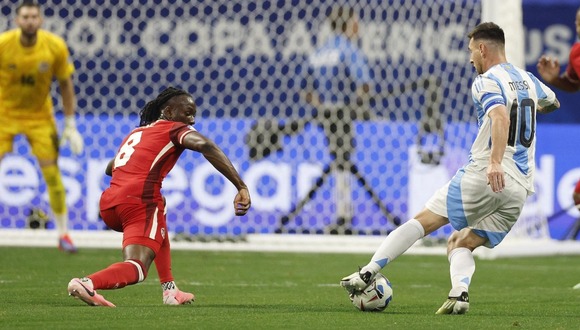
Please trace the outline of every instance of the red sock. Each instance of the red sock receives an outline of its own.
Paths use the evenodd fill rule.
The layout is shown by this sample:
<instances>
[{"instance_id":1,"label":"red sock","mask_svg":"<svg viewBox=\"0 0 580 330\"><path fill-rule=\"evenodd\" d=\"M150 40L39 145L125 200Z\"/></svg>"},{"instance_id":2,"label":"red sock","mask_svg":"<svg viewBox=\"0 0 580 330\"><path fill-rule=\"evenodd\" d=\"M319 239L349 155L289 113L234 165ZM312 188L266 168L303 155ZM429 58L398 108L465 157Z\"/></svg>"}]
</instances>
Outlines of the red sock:
<instances>
[{"instance_id":1,"label":"red sock","mask_svg":"<svg viewBox=\"0 0 580 330\"><path fill-rule=\"evenodd\" d=\"M160 249L156 255L154 260L155 264L159 277L161 283L170 282L174 280L171 269L170 241L167 237L163 242Z\"/></svg>"},{"instance_id":2,"label":"red sock","mask_svg":"<svg viewBox=\"0 0 580 330\"><path fill-rule=\"evenodd\" d=\"M104 269L88 276L93 282L94 289L115 289L122 288L128 285L134 284L142 281L146 278L147 272L142 262L132 259L130 259L124 262L115 263Z\"/></svg>"}]
</instances>

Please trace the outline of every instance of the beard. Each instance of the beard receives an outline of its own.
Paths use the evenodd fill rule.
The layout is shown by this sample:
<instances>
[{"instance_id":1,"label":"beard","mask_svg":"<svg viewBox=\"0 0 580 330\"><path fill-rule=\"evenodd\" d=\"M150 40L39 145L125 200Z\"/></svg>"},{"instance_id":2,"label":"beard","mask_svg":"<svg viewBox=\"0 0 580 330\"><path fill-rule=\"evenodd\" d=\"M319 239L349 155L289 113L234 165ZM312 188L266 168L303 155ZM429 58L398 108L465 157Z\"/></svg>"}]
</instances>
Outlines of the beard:
<instances>
[{"instance_id":1,"label":"beard","mask_svg":"<svg viewBox=\"0 0 580 330\"><path fill-rule=\"evenodd\" d=\"M36 38L38 30L38 28L31 27L29 28L21 28L21 32L24 37L28 39L32 39Z\"/></svg>"},{"instance_id":2,"label":"beard","mask_svg":"<svg viewBox=\"0 0 580 330\"><path fill-rule=\"evenodd\" d=\"M479 67L474 63L472 64L475 70L478 74L482 74L484 73L481 67Z\"/></svg>"}]
</instances>

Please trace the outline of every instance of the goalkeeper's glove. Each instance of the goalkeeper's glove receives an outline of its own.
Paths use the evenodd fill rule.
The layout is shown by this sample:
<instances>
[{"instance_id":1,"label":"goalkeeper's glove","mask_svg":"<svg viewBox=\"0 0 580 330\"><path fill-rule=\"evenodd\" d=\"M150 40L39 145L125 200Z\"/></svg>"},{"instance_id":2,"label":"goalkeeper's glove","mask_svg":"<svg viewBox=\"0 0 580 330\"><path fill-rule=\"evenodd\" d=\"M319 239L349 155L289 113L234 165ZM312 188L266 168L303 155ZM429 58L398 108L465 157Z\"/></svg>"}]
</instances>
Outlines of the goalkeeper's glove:
<instances>
[{"instance_id":1,"label":"goalkeeper's glove","mask_svg":"<svg viewBox=\"0 0 580 330\"><path fill-rule=\"evenodd\" d=\"M77 155L82 153L84 146L84 142L82 137L78 131L76 127L76 123L74 115L65 116L65 126L62 134L61 143L61 147L67 141L69 142L70 146L72 152Z\"/></svg>"}]
</instances>

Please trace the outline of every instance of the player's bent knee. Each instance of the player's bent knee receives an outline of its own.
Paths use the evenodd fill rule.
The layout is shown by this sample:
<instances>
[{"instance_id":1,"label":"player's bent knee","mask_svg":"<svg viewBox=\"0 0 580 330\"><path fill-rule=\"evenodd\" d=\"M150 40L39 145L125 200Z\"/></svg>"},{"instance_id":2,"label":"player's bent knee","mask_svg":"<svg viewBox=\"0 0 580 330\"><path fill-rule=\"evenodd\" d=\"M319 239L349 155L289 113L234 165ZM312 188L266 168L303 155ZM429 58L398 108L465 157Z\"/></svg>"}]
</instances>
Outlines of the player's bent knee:
<instances>
[{"instance_id":1,"label":"player's bent knee","mask_svg":"<svg viewBox=\"0 0 580 330\"><path fill-rule=\"evenodd\" d=\"M428 235L439 228L449 223L448 219L437 214L426 208L425 208L414 217L423 227L424 231L424 235Z\"/></svg>"},{"instance_id":2,"label":"player's bent knee","mask_svg":"<svg viewBox=\"0 0 580 330\"><path fill-rule=\"evenodd\" d=\"M449 249L451 249L455 248L456 245L459 238L458 236L459 232L455 231L448 237L447 244Z\"/></svg>"},{"instance_id":3,"label":"player's bent knee","mask_svg":"<svg viewBox=\"0 0 580 330\"><path fill-rule=\"evenodd\" d=\"M465 228L460 231L456 231L452 233L448 239L448 252L456 248L466 248L472 251L476 248L484 243L484 239L476 235L470 228Z\"/></svg>"}]
</instances>

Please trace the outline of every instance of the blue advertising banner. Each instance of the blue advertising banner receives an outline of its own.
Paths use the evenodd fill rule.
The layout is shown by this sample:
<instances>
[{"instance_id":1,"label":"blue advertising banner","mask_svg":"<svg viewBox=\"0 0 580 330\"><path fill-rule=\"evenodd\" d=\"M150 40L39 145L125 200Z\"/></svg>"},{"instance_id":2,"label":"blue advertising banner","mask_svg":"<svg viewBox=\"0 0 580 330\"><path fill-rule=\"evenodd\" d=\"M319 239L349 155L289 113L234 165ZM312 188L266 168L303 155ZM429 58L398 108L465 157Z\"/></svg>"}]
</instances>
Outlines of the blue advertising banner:
<instances>
[{"instance_id":1,"label":"blue advertising banner","mask_svg":"<svg viewBox=\"0 0 580 330\"><path fill-rule=\"evenodd\" d=\"M284 150L259 161L250 161L244 140L247 132L242 128L250 126L243 120L205 119L196 124L197 129L215 140L231 158L252 192L253 202L252 212L242 218L233 216L232 202L235 190L200 154L186 151L174 169L164 182L163 191L167 199L169 227L175 232L214 235L221 234L272 233L281 228L280 220L306 193L321 174L322 168L331 160L325 148L305 152L304 144L325 145L324 132L314 125L309 125L297 135L284 137ZM435 189L448 180L467 159L467 151L464 145L448 144L440 165L427 168L417 161L414 143L417 130L414 124L386 122L366 123L357 123L357 148L355 163L371 188L375 191L393 215L406 221ZM84 157L73 157L66 147L59 162L63 174L72 229L103 229L104 225L98 216L98 202L101 192L108 186L109 178L103 173L106 165L116 152L116 147L137 122L136 117L118 117L103 114L99 116L87 116L79 120L80 127L87 137ZM580 154L571 152L578 129L575 125L539 124L537 131L537 160L536 195L530 199L524 210L529 209L547 218L572 205L571 194L580 173ZM27 228L25 211L33 207L47 208L46 187L24 140L18 138L14 154L8 154L0 165L0 225L5 228ZM317 194L297 218L284 226L287 231L321 232L334 222L333 179L319 189ZM393 228L366 194L365 189L353 181L352 195L355 213L352 225L355 232L381 233ZM558 239L564 237L578 214L576 209L572 208L550 220L551 234ZM398 141L411 147L397 150L380 146L396 134ZM446 136L473 129L472 125L448 125ZM99 127L115 127L109 131L101 131Z\"/></svg>"}]
</instances>

